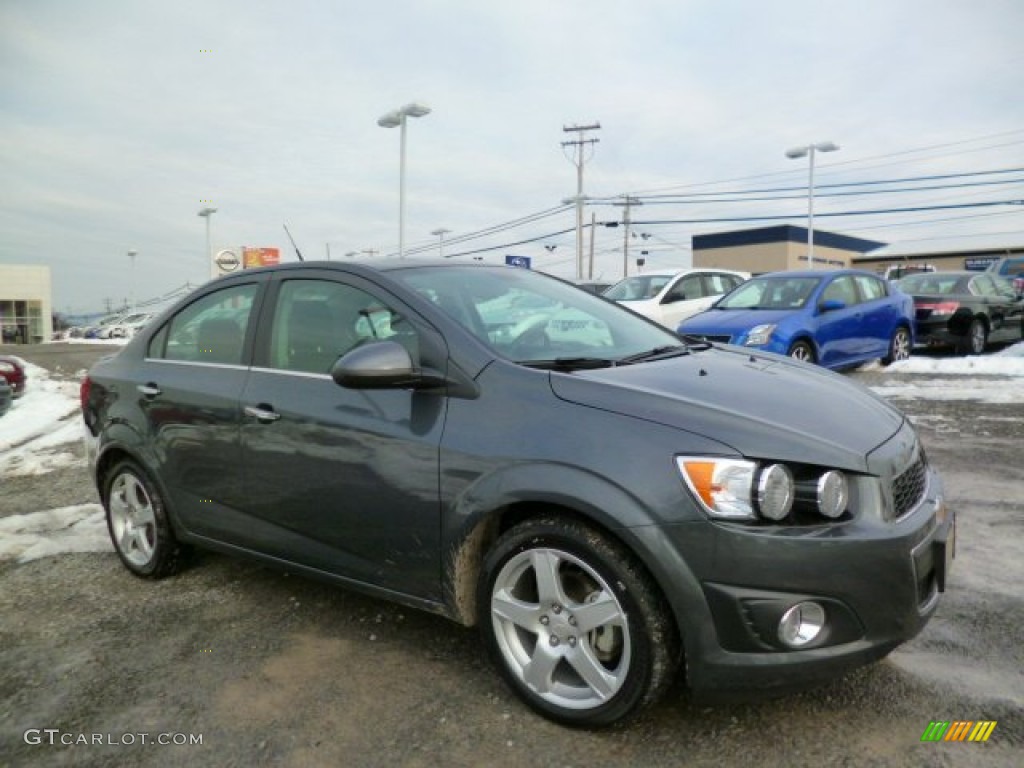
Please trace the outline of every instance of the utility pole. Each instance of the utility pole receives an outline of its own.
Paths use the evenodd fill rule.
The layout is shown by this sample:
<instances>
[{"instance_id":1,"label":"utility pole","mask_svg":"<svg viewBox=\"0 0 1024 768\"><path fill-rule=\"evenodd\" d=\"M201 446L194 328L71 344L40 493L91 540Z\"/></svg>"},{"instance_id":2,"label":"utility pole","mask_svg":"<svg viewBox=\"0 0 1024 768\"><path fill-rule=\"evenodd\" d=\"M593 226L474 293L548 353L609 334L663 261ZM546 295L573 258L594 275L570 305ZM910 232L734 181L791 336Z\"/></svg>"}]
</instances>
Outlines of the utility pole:
<instances>
[{"instance_id":1,"label":"utility pole","mask_svg":"<svg viewBox=\"0 0 1024 768\"><path fill-rule=\"evenodd\" d=\"M588 279L592 280L593 278L594 255L595 247L596 219L596 213L592 212L592 216L590 236L589 261L588 268Z\"/></svg>"},{"instance_id":2,"label":"utility pole","mask_svg":"<svg viewBox=\"0 0 1024 768\"><path fill-rule=\"evenodd\" d=\"M629 233L630 221L630 210L632 205L640 205L643 203L638 198L625 195L623 203L614 203L614 205L620 206L624 206L623 222L624 234L623 257L623 278L628 277L628 250L630 231Z\"/></svg>"},{"instance_id":3,"label":"utility pole","mask_svg":"<svg viewBox=\"0 0 1024 768\"><path fill-rule=\"evenodd\" d=\"M582 239L584 198L583 191L583 170L587 154L586 147L590 145L592 155L594 145L600 140L596 138L586 138L586 132L602 128L598 122L587 125L579 125L563 126L563 132L570 133L575 133L577 138L561 142L564 152L566 147L571 147L571 160L577 168L577 193L575 198L576 210L576 279L582 279L583 273L583 243Z\"/></svg>"}]
</instances>

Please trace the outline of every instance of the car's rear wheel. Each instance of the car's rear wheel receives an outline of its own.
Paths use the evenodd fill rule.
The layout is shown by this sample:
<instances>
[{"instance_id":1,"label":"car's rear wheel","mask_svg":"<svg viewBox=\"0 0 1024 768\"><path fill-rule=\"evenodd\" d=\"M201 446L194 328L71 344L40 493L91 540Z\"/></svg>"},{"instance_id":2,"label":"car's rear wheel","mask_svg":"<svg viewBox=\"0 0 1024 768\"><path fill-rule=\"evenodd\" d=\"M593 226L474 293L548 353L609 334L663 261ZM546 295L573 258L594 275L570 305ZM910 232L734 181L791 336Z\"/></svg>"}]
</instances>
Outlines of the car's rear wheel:
<instances>
[{"instance_id":1,"label":"car's rear wheel","mask_svg":"<svg viewBox=\"0 0 1024 768\"><path fill-rule=\"evenodd\" d=\"M888 365L894 362L909 359L911 352L911 340L909 331L904 327L900 327L894 333L890 342L888 355L881 360L884 365Z\"/></svg>"},{"instance_id":2,"label":"car's rear wheel","mask_svg":"<svg viewBox=\"0 0 1024 768\"><path fill-rule=\"evenodd\" d=\"M960 341L958 345L958 352L962 355L980 355L984 352L987 342L987 332L984 323L978 318L974 318L971 322L967 332Z\"/></svg>"},{"instance_id":3,"label":"car's rear wheel","mask_svg":"<svg viewBox=\"0 0 1024 768\"><path fill-rule=\"evenodd\" d=\"M789 349L788 354L791 358L805 362L811 363L815 363L815 356L813 348L805 341L796 341Z\"/></svg>"},{"instance_id":4,"label":"car's rear wheel","mask_svg":"<svg viewBox=\"0 0 1024 768\"><path fill-rule=\"evenodd\" d=\"M174 536L163 500L153 483L134 461L124 460L116 465L106 477L103 496L108 529L116 551L123 564L134 574L147 578L161 578L175 573L180 567L183 549Z\"/></svg>"},{"instance_id":5,"label":"car's rear wheel","mask_svg":"<svg viewBox=\"0 0 1024 768\"><path fill-rule=\"evenodd\" d=\"M658 698L673 678L679 657L677 633L661 594L641 566L621 546L590 527L572 520L544 518L524 522L505 533L486 557L480 576L478 611L485 644L506 681L528 705L550 719L572 726L603 726L621 720Z\"/></svg>"}]
</instances>

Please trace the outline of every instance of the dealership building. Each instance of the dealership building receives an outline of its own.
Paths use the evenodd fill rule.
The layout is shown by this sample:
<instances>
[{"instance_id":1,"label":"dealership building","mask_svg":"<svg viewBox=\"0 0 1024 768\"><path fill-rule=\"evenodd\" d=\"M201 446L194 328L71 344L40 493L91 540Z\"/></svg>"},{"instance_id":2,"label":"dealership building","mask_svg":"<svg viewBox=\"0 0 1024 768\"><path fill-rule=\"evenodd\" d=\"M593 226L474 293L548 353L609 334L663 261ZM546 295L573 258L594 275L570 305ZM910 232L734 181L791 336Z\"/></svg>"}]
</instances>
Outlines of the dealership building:
<instances>
[{"instance_id":1,"label":"dealership building","mask_svg":"<svg viewBox=\"0 0 1024 768\"><path fill-rule=\"evenodd\" d=\"M926 263L941 271L956 270L984 270L990 263L1007 256L1024 255L1024 242L976 247L958 245L951 241L935 243L927 249L915 244L890 244L814 229L814 267L825 269L855 267L883 274L889 266ZM754 274L777 271L807 269L808 231L804 226L779 225L754 229L699 235L692 237L693 266L734 269Z\"/></svg>"},{"instance_id":2,"label":"dealership building","mask_svg":"<svg viewBox=\"0 0 1024 768\"><path fill-rule=\"evenodd\" d=\"M53 331L52 322L52 294L51 271L49 266L0 264L0 333L3 343L31 344L51 340Z\"/></svg>"}]
</instances>

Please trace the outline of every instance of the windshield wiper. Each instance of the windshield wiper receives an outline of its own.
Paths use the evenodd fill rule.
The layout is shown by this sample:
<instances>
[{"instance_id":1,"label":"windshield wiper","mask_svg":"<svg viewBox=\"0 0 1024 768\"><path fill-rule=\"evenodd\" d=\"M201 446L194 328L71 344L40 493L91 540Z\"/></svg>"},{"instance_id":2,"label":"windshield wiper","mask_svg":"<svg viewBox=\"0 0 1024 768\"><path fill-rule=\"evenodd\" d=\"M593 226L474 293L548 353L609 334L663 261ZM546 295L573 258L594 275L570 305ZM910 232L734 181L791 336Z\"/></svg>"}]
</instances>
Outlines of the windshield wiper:
<instances>
[{"instance_id":1,"label":"windshield wiper","mask_svg":"<svg viewBox=\"0 0 1024 768\"><path fill-rule=\"evenodd\" d=\"M639 353L622 358L618 360L618 364L626 365L636 363L669 358L689 354L689 350L686 346L678 345L672 345L658 347Z\"/></svg>"},{"instance_id":2,"label":"windshield wiper","mask_svg":"<svg viewBox=\"0 0 1024 768\"><path fill-rule=\"evenodd\" d=\"M607 358L589 357L560 357L553 359L518 361L521 365L528 367L549 370L560 370L564 371L596 369L616 366L618 362Z\"/></svg>"}]
</instances>

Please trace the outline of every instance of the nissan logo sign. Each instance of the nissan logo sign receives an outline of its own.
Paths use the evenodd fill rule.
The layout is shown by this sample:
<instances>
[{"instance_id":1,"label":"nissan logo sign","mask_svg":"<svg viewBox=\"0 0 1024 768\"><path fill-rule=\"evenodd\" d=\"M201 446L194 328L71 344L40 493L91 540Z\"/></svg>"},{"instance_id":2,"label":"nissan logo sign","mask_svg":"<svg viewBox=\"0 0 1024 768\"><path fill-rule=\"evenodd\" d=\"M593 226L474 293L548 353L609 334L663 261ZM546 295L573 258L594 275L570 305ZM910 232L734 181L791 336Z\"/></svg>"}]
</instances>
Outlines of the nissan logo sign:
<instances>
[{"instance_id":1,"label":"nissan logo sign","mask_svg":"<svg viewBox=\"0 0 1024 768\"><path fill-rule=\"evenodd\" d=\"M214 260L217 266L222 270L226 272L231 272L238 268L240 264L238 257L231 250L223 250L218 252Z\"/></svg>"}]
</instances>

